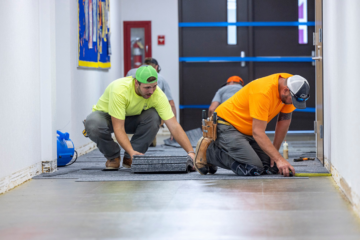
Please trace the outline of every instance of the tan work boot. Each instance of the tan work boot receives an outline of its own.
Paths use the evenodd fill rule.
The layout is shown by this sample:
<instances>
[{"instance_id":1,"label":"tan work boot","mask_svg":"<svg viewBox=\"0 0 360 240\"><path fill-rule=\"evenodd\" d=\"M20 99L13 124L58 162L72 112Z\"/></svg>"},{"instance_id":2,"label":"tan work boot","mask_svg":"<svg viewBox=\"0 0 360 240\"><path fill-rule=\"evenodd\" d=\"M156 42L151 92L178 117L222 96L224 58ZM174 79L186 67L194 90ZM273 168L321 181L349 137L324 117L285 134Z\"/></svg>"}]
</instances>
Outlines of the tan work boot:
<instances>
[{"instance_id":1,"label":"tan work boot","mask_svg":"<svg viewBox=\"0 0 360 240\"><path fill-rule=\"evenodd\" d=\"M113 159L107 160L106 165L106 169L118 169L120 166L120 157L118 157Z\"/></svg>"},{"instance_id":2,"label":"tan work boot","mask_svg":"<svg viewBox=\"0 0 360 240\"><path fill-rule=\"evenodd\" d=\"M209 171L209 167L206 158L206 151L208 147L212 141L210 138L207 138L201 137L197 144L195 154L195 160L194 164L195 168L201 175L206 175Z\"/></svg>"},{"instance_id":3,"label":"tan work boot","mask_svg":"<svg viewBox=\"0 0 360 240\"><path fill-rule=\"evenodd\" d=\"M126 168L131 168L132 163L132 159L130 158L126 158L124 155L123 160L122 166Z\"/></svg>"}]
</instances>

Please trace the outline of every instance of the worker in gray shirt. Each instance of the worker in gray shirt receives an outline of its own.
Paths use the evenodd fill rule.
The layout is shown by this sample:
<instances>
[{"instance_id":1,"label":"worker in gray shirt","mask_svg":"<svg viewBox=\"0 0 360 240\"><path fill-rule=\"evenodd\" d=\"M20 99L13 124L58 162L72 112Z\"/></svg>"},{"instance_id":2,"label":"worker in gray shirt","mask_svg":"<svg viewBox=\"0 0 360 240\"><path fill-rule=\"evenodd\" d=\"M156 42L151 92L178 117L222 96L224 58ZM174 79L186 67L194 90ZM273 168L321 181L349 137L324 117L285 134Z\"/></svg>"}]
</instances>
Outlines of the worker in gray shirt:
<instances>
[{"instance_id":1,"label":"worker in gray shirt","mask_svg":"<svg viewBox=\"0 0 360 240\"><path fill-rule=\"evenodd\" d=\"M231 76L227 81L216 93L209 108L208 113L211 117L215 110L219 105L227 100L231 97L243 87L244 83L244 81L238 76Z\"/></svg>"}]
</instances>

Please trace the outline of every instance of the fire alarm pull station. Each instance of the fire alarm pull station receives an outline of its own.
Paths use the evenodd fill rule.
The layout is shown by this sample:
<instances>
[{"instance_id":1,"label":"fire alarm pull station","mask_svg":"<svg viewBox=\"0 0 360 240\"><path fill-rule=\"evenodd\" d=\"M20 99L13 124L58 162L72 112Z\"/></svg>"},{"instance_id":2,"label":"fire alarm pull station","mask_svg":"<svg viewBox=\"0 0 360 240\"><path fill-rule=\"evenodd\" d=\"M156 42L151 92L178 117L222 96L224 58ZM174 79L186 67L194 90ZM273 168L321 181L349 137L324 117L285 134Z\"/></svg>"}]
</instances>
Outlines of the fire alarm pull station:
<instances>
[{"instance_id":1,"label":"fire alarm pull station","mask_svg":"<svg viewBox=\"0 0 360 240\"><path fill-rule=\"evenodd\" d=\"M158 45L165 45L165 36L163 35L158 35Z\"/></svg>"}]
</instances>

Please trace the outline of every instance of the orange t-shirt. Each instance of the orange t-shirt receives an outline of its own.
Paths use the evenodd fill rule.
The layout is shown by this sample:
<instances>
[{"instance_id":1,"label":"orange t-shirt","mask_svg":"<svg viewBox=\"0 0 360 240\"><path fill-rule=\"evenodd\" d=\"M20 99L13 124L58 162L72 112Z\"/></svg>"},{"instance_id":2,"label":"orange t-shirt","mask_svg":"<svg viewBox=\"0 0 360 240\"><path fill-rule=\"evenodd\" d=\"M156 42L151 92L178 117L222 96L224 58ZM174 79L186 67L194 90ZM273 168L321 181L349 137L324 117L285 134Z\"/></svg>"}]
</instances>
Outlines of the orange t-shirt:
<instances>
[{"instance_id":1,"label":"orange t-shirt","mask_svg":"<svg viewBox=\"0 0 360 240\"><path fill-rule=\"evenodd\" d=\"M249 83L230 98L219 106L216 110L218 116L225 120L235 127L237 130L246 135L252 135L252 130L253 118L264 121L270 122L280 111L284 113L290 113L296 109L293 104L283 104L280 98L278 88L278 81L279 77L287 78L293 75L286 73L278 73L258 79L257 79Z\"/></svg>"}]
</instances>

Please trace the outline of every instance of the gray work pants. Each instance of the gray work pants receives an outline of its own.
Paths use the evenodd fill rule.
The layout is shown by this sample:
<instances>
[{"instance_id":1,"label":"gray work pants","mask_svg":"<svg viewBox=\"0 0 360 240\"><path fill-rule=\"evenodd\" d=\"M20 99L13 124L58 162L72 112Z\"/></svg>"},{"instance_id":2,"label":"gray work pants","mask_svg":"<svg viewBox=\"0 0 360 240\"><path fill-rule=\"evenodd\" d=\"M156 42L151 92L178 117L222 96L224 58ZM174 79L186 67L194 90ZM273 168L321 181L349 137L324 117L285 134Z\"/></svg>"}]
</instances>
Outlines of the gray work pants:
<instances>
[{"instance_id":1,"label":"gray work pants","mask_svg":"<svg viewBox=\"0 0 360 240\"><path fill-rule=\"evenodd\" d=\"M237 175L244 176L259 175L265 173L270 174L274 174L278 172L276 165L272 168L270 166L270 157L262 150L253 137L243 134L231 125L218 124L217 129L217 139L208 146L206 157L207 155L207 162L213 165L234 171Z\"/></svg>"},{"instance_id":2,"label":"gray work pants","mask_svg":"<svg viewBox=\"0 0 360 240\"><path fill-rule=\"evenodd\" d=\"M127 134L134 134L130 142L134 150L141 153L145 153L155 137L159 129L160 122L160 118L157 112L153 107L144 111L139 115L126 117L125 122L125 130ZM120 147L113 139L111 135L114 132L110 115L107 113L99 111L94 111L86 119L85 128L88 135L91 140L96 143L99 150L107 159L112 159L120 156ZM130 158L129 154L125 152L124 157Z\"/></svg>"}]
</instances>

